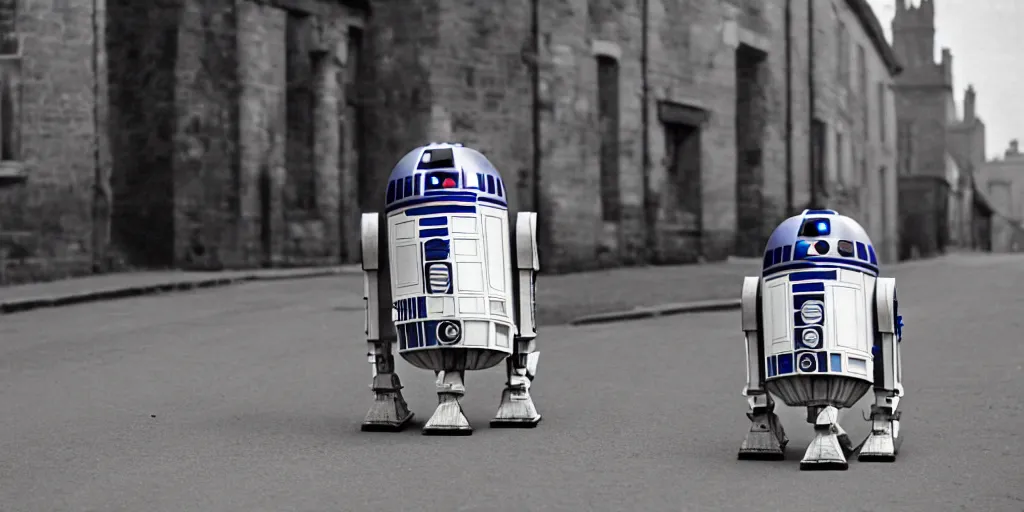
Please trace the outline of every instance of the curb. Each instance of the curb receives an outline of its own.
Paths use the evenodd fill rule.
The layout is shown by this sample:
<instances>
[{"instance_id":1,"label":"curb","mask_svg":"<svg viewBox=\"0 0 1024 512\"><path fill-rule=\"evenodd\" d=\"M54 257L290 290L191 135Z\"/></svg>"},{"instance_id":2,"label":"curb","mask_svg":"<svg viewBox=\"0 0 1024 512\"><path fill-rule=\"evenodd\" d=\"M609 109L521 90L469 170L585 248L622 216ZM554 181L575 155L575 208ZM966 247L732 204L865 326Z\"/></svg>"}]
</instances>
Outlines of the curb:
<instances>
[{"instance_id":1,"label":"curb","mask_svg":"<svg viewBox=\"0 0 1024 512\"><path fill-rule=\"evenodd\" d=\"M271 281L326 277L353 273L357 271L347 267L320 268L288 272L284 271L271 273L242 273L230 276L212 276L208 278L172 279L161 282L152 282L143 284L118 286L57 295L13 299L0 302L0 314L7 314L31 311L37 309L66 306L85 303L151 295L170 292L177 292L222 287L256 281Z\"/></svg>"},{"instance_id":2,"label":"curb","mask_svg":"<svg viewBox=\"0 0 1024 512\"><path fill-rule=\"evenodd\" d=\"M632 310L619 311L583 316L570 321L569 325L576 326L600 324L652 318L657 317L684 314L734 310L741 308L741 299L718 299L714 300L697 301L682 303L673 303L647 307L639 307Z\"/></svg>"}]
</instances>

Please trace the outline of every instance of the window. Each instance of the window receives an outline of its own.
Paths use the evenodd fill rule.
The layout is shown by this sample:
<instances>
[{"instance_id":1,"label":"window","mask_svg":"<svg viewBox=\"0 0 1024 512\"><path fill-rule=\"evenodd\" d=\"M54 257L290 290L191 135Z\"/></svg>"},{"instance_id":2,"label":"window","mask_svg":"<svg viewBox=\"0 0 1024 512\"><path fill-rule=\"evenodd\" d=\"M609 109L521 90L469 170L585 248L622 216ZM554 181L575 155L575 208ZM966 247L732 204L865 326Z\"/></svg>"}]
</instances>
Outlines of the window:
<instances>
[{"instance_id":1,"label":"window","mask_svg":"<svg viewBox=\"0 0 1024 512\"><path fill-rule=\"evenodd\" d=\"M318 55L313 52L309 35L311 29L310 16L289 10L286 23L286 73L287 87L285 95L287 118L285 147L287 162L286 187L289 207L311 214L316 208L316 168L314 152L315 134L313 127L315 116L315 77Z\"/></svg>"},{"instance_id":2,"label":"window","mask_svg":"<svg viewBox=\"0 0 1024 512\"><path fill-rule=\"evenodd\" d=\"M0 61L0 166L3 163L20 161L20 149L19 145L20 133L19 127L20 123L19 115L20 83L16 67L12 66L6 66L7 62Z\"/></svg>"},{"instance_id":3,"label":"window","mask_svg":"<svg viewBox=\"0 0 1024 512\"><path fill-rule=\"evenodd\" d=\"M864 45L858 45L857 59L858 59L857 63L858 83L859 92L862 96L866 96L868 91L868 73L866 59L866 51Z\"/></svg>"},{"instance_id":4,"label":"window","mask_svg":"<svg viewBox=\"0 0 1024 512\"><path fill-rule=\"evenodd\" d=\"M843 133L837 131L835 138L835 157L836 179L843 184L847 184L849 180L847 175L848 171L845 159L845 141Z\"/></svg>"},{"instance_id":5,"label":"window","mask_svg":"<svg viewBox=\"0 0 1024 512\"><path fill-rule=\"evenodd\" d=\"M358 88L362 70L363 63L363 30L357 27L349 27L348 32L347 50L344 79L346 100L351 105L355 105L359 103L359 93L361 92Z\"/></svg>"},{"instance_id":6,"label":"window","mask_svg":"<svg viewBox=\"0 0 1024 512\"><path fill-rule=\"evenodd\" d=\"M878 102L878 108L879 138L880 142L887 143L887 125L888 117L887 110L888 90L886 84L880 81L877 85L876 101Z\"/></svg>"},{"instance_id":7,"label":"window","mask_svg":"<svg viewBox=\"0 0 1024 512\"><path fill-rule=\"evenodd\" d=\"M849 74L850 68L848 43L849 45L847 27L840 21L837 36L836 56L837 68L837 78L840 86L850 88L850 79Z\"/></svg>"},{"instance_id":8,"label":"window","mask_svg":"<svg viewBox=\"0 0 1024 512\"><path fill-rule=\"evenodd\" d=\"M17 23L18 10L17 8L18 0L0 0L0 56L7 57L20 55L20 44Z\"/></svg>"},{"instance_id":9,"label":"window","mask_svg":"<svg viewBox=\"0 0 1024 512\"><path fill-rule=\"evenodd\" d=\"M899 121L897 128L897 137L898 171L900 175L907 175L913 173L913 161L912 157L913 149L913 124L908 121Z\"/></svg>"},{"instance_id":10,"label":"window","mask_svg":"<svg viewBox=\"0 0 1024 512\"><path fill-rule=\"evenodd\" d=\"M619 160L620 153L619 142L620 115L619 108L619 64L614 58L601 55L597 58L598 70L598 98L599 122L601 138L600 147L600 183L603 218L604 222L617 222L621 219L620 210Z\"/></svg>"},{"instance_id":11,"label":"window","mask_svg":"<svg viewBox=\"0 0 1024 512\"><path fill-rule=\"evenodd\" d=\"M864 140L867 141L869 136L870 113L869 106L869 89L868 74L866 58L866 51L864 45L858 45L858 61L857 66L859 95L862 114L862 131Z\"/></svg>"},{"instance_id":12,"label":"window","mask_svg":"<svg viewBox=\"0 0 1024 512\"><path fill-rule=\"evenodd\" d=\"M0 0L0 167L9 171L20 159L20 109L21 89L20 42L17 27L17 0Z\"/></svg>"},{"instance_id":13,"label":"window","mask_svg":"<svg viewBox=\"0 0 1024 512\"><path fill-rule=\"evenodd\" d=\"M826 190L825 184L826 166L825 158L827 149L827 125L821 120L817 118L813 120L811 129L812 145L812 186L815 190L823 192Z\"/></svg>"}]
</instances>

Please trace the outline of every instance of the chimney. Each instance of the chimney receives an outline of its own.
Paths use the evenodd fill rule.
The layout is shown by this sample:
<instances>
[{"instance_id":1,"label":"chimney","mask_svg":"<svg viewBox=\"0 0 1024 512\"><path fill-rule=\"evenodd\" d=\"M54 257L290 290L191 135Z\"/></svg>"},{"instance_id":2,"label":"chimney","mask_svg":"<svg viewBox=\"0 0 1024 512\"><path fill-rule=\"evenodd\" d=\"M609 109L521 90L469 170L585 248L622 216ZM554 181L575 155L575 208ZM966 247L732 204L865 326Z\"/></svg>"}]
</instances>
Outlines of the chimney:
<instances>
[{"instance_id":1,"label":"chimney","mask_svg":"<svg viewBox=\"0 0 1024 512\"><path fill-rule=\"evenodd\" d=\"M964 106L963 121L969 124L973 124L976 117L976 94L973 85L969 85L964 96Z\"/></svg>"},{"instance_id":2,"label":"chimney","mask_svg":"<svg viewBox=\"0 0 1024 512\"><path fill-rule=\"evenodd\" d=\"M948 47L942 48L940 68L944 79L947 84L952 84L952 75L953 57L951 51Z\"/></svg>"}]
</instances>

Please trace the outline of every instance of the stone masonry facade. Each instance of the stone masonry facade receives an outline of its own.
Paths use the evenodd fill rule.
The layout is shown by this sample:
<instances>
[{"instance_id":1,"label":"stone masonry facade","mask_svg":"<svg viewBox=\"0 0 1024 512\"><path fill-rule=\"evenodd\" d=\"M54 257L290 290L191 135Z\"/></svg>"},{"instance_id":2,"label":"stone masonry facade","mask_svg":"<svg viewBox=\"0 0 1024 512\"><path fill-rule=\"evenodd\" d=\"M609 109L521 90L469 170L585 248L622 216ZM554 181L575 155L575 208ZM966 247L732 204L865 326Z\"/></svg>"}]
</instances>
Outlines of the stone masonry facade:
<instances>
[{"instance_id":1,"label":"stone masonry facade","mask_svg":"<svg viewBox=\"0 0 1024 512\"><path fill-rule=\"evenodd\" d=\"M542 256L547 268L571 270L644 262L683 262L722 258L729 254L757 256L777 222L811 203L810 54L818 69L814 88L833 91L838 54L828 42L841 15L867 48L873 90L880 81L886 90L881 115L873 105L870 116L893 139L860 149L858 155L871 153L871 188L865 188L850 214L874 208L895 210L894 109L887 91L895 64L870 41L882 33L868 8L868 29L849 6L863 2L818 2L812 38L808 0L690 2L665 0L630 3L610 0L509 1L498 3L422 0L376 5L371 18L375 62L383 62L372 82L395 84L375 91L372 133L379 133L371 167L382 176L406 149L428 140L456 140L481 148L515 185L514 207L539 211L543 221ZM615 62L617 101L615 117L602 112L602 62ZM886 248L898 235L890 215L877 218L872 228ZM821 110L838 117L833 93L820 93L816 103ZM835 188L834 179L823 185L826 192ZM418 77L400 86L400 77ZM615 174L602 177L609 166Z\"/></svg>"},{"instance_id":2,"label":"stone masonry facade","mask_svg":"<svg viewBox=\"0 0 1024 512\"><path fill-rule=\"evenodd\" d=\"M97 124L104 102L97 99L103 92L102 76L105 63L102 58L95 58L95 46L102 43L101 33L105 6L103 1L69 0L65 2L15 2L8 0L0 2L3 50L0 54L2 88L3 160L0 164L0 282L32 280L86 273L92 271L94 246L105 243L102 232L94 232L93 215L103 213L105 195L97 181L97 169L105 163L106 144Z\"/></svg>"},{"instance_id":3,"label":"stone masonry facade","mask_svg":"<svg viewBox=\"0 0 1024 512\"><path fill-rule=\"evenodd\" d=\"M838 84L842 60L857 74L857 47L864 47L872 91L895 70L864 0L720 0L702 3L683 0L511 0L500 2L457 0L350 1L322 0L164 0L159 2L68 0L62 14L37 6L18 15L26 77L69 76L25 91L21 104L25 175L0 192L5 250L21 247L3 268L30 277L131 267L237 268L357 262L359 213L382 208L387 173L407 150L431 141L458 141L482 150L506 177L512 210L537 210L541 217L541 255L546 271L570 271L629 264L695 262L731 255L757 256L778 221L815 203L864 218L879 248L895 242L896 230L874 211L896 207L890 177L877 169L894 167L891 142L856 136L874 125L889 135L897 132L886 100L844 92L858 84ZM858 144L846 154L829 150L837 130L847 130ZM843 159L866 161L867 173L845 180ZM833 41L840 21L852 34L844 54ZM816 150L813 118L833 128ZM78 28L81 44L68 44L70 35L52 34L55 26ZM27 272L33 261L50 271ZM60 104L70 109L45 114Z\"/></svg>"}]
</instances>

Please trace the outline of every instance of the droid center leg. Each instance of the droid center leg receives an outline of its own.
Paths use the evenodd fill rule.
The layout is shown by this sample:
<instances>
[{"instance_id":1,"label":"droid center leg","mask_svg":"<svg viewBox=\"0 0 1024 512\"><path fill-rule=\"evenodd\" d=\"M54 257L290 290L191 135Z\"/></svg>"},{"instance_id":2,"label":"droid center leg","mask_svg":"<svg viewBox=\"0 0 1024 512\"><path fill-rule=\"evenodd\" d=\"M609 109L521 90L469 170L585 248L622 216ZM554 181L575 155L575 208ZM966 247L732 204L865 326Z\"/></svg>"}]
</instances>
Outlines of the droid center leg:
<instances>
[{"instance_id":1,"label":"droid center leg","mask_svg":"<svg viewBox=\"0 0 1024 512\"><path fill-rule=\"evenodd\" d=\"M838 409L832 405L808 407L808 422L814 424L815 437L810 444L800 465L800 470L848 470L847 456L853 451L853 447L847 434L838 423Z\"/></svg>"},{"instance_id":2,"label":"droid center leg","mask_svg":"<svg viewBox=\"0 0 1024 512\"><path fill-rule=\"evenodd\" d=\"M876 305L880 345L875 356L875 402L871 408L872 430L860 449L858 460L866 462L895 462L902 439L899 434L900 416L898 405L903 394L900 347L902 334L902 318L898 315L895 280L891 278L883 278L876 281Z\"/></svg>"},{"instance_id":3,"label":"droid center leg","mask_svg":"<svg viewBox=\"0 0 1024 512\"><path fill-rule=\"evenodd\" d=\"M533 350L534 346L534 340L527 340L517 339L515 353L506 360L508 380L502 394L500 406L490 425L495 428L533 428L540 422L541 416L538 412L529 391L535 375L539 353Z\"/></svg>"},{"instance_id":4,"label":"droid center leg","mask_svg":"<svg viewBox=\"0 0 1024 512\"><path fill-rule=\"evenodd\" d=\"M362 431L398 431L404 428L413 415L409 410L401 392L402 386L399 378L396 374L391 340L383 339L380 327L380 311L379 307L380 289L378 277L379 273L378 216L375 212L361 215L362 264L364 276L365 331L368 348L368 357L373 369L373 385L374 401L362 425Z\"/></svg>"},{"instance_id":5,"label":"droid center leg","mask_svg":"<svg viewBox=\"0 0 1024 512\"><path fill-rule=\"evenodd\" d=\"M439 403L434 413L422 430L424 435L471 435L473 430L464 414L460 401L465 394L464 376L466 371L437 371L437 391Z\"/></svg>"},{"instance_id":6,"label":"droid center leg","mask_svg":"<svg viewBox=\"0 0 1024 512\"><path fill-rule=\"evenodd\" d=\"M751 422L751 427L744 440L737 457L741 460L782 460L784 456L784 449L788 442L783 426L774 411L775 403L764 388L764 362L758 318L760 314L758 301L760 277L745 277L742 295L742 319L745 341L747 368L747 383L743 391L749 405L747 416Z\"/></svg>"}]
</instances>

